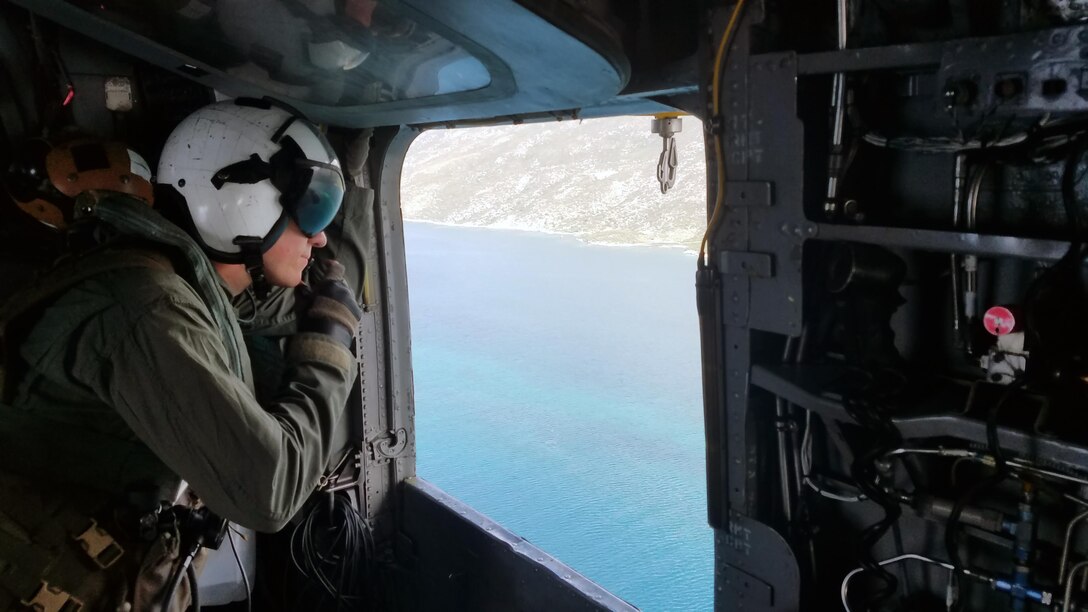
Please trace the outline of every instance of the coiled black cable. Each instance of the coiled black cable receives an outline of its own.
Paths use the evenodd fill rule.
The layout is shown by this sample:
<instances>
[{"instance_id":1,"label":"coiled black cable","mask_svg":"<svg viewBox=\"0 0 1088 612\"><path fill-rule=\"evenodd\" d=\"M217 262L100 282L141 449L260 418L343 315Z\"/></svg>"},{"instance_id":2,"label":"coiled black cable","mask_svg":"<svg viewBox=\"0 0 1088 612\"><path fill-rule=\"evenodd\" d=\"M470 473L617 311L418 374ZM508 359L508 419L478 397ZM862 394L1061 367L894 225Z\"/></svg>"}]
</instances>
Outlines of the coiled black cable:
<instances>
[{"instance_id":1,"label":"coiled black cable","mask_svg":"<svg viewBox=\"0 0 1088 612\"><path fill-rule=\"evenodd\" d=\"M321 610L330 602L334 603L334 610L362 610L375 595L372 587L373 563L376 552L372 529L368 521L362 518L347 495L327 492L321 503L313 503L303 519L295 528L291 537L290 556L295 569L308 580L300 589L297 597L295 609ZM313 594L310 589L313 584L321 588L319 593ZM307 594L313 595L316 599L304 599Z\"/></svg>"}]
</instances>

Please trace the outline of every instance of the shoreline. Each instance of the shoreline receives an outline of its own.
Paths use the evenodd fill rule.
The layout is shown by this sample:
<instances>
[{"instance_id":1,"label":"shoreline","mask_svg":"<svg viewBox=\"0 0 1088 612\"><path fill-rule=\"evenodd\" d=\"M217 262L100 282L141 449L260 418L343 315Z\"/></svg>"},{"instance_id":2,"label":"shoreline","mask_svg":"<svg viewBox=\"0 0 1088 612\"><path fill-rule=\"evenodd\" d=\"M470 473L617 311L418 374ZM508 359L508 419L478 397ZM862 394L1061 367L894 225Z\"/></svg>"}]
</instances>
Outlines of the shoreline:
<instances>
[{"instance_id":1,"label":"shoreline","mask_svg":"<svg viewBox=\"0 0 1088 612\"><path fill-rule=\"evenodd\" d=\"M683 243L667 242L623 243L593 240L572 232L566 232L551 230L499 225L484 225L465 223L455 223L409 218L402 218L403 223L414 223L446 227L489 230L496 231L508 231L532 233L573 238L584 244L596 246L627 248L660 248L672 250L680 249L684 255L694 256L698 255L697 245Z\"/></svg>"}]
</instances>

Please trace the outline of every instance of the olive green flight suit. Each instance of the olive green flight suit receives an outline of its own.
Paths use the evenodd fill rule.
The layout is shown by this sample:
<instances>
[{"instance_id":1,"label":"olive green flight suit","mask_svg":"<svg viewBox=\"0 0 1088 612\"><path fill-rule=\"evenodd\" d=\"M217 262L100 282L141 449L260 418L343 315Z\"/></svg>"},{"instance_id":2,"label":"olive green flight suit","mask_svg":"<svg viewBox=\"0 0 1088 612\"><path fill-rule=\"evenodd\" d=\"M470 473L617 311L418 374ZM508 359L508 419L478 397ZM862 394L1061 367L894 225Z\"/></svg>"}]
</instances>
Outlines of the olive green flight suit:
<instances>
[{"instance_id":1,"label":"olive green flight suit","mask_svg":"<svg viewBox=\"0 0 1088 612\"><path fill-rule=\"evenodd\" d=\"M64 291L40 315L18 349L24 369L11 406L0 405L0 611L18 602L4 601L4 571L25 580L28 568L52 577L51 585L85 601L84 610L111 609L135 598L137 610L148 605L155 594L131 593L134 574L162 573L176 555L176 540L126 552L124 561L106 571L80 574L88 559L72 560L72 539L90 517L120 542L127 528L109 524L119 502L173 500L182 478L206 506L227 520L267 533L281 529L312 492L330 456L333 436L357 370L351 352L323 335L306 333L291 335L281 356L281 377L259 404L239 322L218 276L189 238L145 206L128 198L114 197L100 203L96 214L128 240L140 239L131 262L97 274ZM280 333L293 330L293 292L277 290L268 302L249 307L250 327L259 320L273 323ZM359 243L348 245L348 265L362 265ZM348 282L360 288L361 273L356 269ZM341 235L356 241L350 225Z\"/></svg>"}]
</instances>

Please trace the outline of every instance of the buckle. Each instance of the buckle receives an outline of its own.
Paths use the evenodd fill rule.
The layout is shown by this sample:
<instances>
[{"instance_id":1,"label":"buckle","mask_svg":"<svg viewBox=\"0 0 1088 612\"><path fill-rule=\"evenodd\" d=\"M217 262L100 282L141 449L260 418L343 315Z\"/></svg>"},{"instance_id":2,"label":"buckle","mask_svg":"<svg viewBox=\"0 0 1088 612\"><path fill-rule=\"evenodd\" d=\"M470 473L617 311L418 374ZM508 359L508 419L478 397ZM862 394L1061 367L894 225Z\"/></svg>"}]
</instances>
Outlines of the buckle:
<instances>
[{"instance_id":1,"label":"buckle","mask_svg":"<svg viewBox=\"0 0 1088 612\"><path fill-rule=\"evenodd\" d=\"M109 533L98 527L96 521L91 519L88 527L80 534L74 537L84 551L99 568L106 569L113 565L123 554L124 550Z\"/></svg>"},{"instance_id":2,"label":"buckle","mask_svg":"<svg viewBox=\"0 0 1088 612\"><path fill-rule=\"evenodd\" d=\"M80 612L83 608L83 602L58 587L53 586L43 580L40 587L31 600L20 600L20 604L28 607L36 612Z\"/></svg>"}]
</instances>

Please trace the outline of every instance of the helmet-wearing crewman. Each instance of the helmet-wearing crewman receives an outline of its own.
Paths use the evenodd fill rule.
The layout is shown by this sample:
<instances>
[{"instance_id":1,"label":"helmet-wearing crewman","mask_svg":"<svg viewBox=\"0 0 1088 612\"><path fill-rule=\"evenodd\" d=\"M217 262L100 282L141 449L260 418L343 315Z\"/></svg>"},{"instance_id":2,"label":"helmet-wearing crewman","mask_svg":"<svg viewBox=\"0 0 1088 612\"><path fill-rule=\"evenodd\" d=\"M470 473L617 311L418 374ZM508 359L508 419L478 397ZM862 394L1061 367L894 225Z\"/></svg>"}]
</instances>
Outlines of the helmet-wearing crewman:
<instances>
[{"instance_id":1,"label":"helmet-wearing crewman","mask_svg":"<svg viewBox=\"0 0 1088 612\"><path fill-rule=\"evenodd\" d=\"M317 128L296 114L269 104L242 101L213 104L185 119L170 136L160 160L159 179L168 194L183 201L193 223L190 237L135 197L117 194L98 199L92 214L112 240L35 284L32 303L21 305L20 334L4 336L4 349L16 340L18 368L4 368L12 406L0 405L0 578L0 611L10 606L79 601L88 609L184 609L189 583L182 579L202 540L163 532L149 536L140 526L165 524L155 518L163 504L187 503L176 494L184 480L206 508L228 520L261 531L278 531L312 494L325 467L356 370L350 348L361 312L335 261L324 264L325 277L311 288L304 309L293 304L293 292L280 289L258 304L256 321L268 320L263 309L299 314L297 332L288 339L274 393L259 402L238 319L228 300L248 289L299 286L314 251L326 245L325 228L339 211L345 185L335 154ZM175 589L180 596L172 602L160 601Z\"/></svg>"},{"instance_id":2,"label":"helmet-wearing crewman","mask_svg":"<svg viewBox=\"0 0 1088 612\"><path fill-rule=\"evenodd\" d=\"M182 196L196 229L196 238L213 262L244 264L251 277L259 299L270 289L262 258L292 221L305 236L314 237L328 226L339 208L346 186L334 151L316 127L296 114L264 101L242 99L205 107L185 119L169 137L159 162L158 183Z\"/></svg>"}]
</instances>

